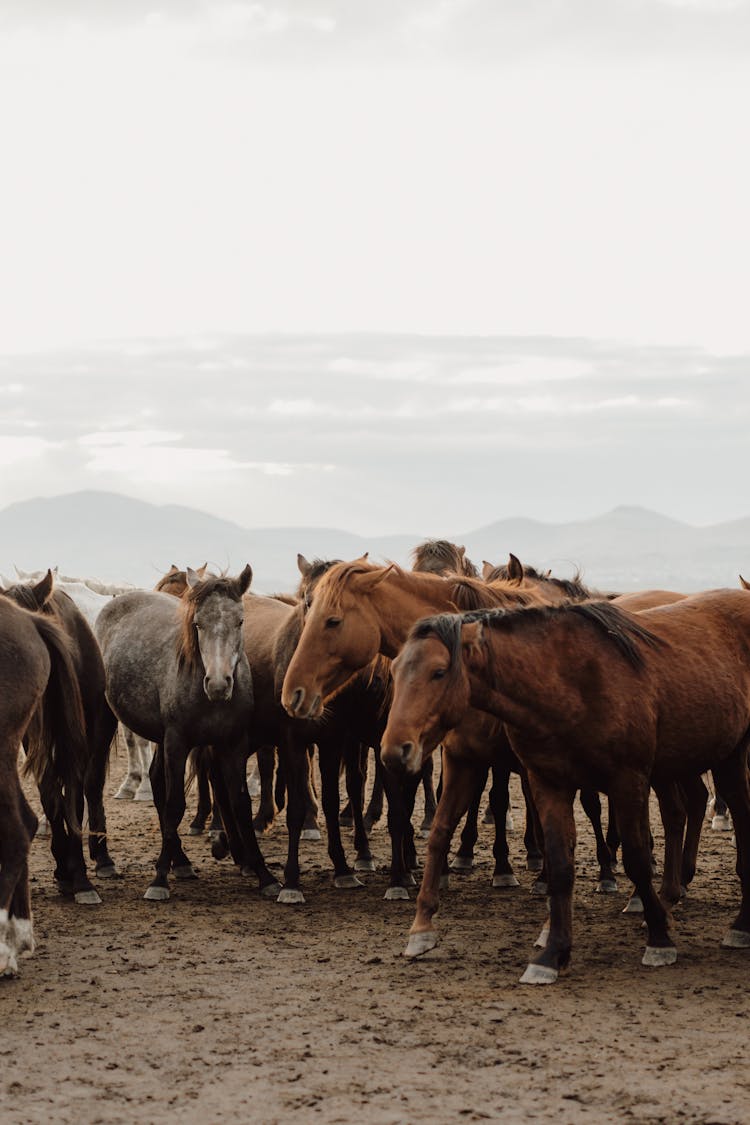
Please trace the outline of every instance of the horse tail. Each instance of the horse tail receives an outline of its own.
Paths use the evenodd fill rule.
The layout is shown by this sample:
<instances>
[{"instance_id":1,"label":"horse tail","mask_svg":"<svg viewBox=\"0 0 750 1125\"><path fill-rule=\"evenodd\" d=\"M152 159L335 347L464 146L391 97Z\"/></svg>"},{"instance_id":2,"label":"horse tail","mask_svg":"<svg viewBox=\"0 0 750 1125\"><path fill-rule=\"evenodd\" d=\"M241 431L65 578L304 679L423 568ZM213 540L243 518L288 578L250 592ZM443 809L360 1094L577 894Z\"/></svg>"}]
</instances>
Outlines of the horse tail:
<instances>
[{"instance_id":1,"label":"horse tail","mask_svg":"<svg viewBox=\"0 0 750 1125\"><path fill-rule=\"evenodd\" d=\"M63 816L71 831L81 833L74 795L81 785L88 755L85 718L78 678L65 634L51 619L34 613L32 618L38 634L48 650L51 664L49 678L41 704L33 716L25 737L27 757L25 771L32 773L41 791L54 792L61 803Z\"/></svg>"},{"instance_id":2,"label":"horse tail","mask_svg":"<svg viewBox=\"0 0 750 1125\"><path fill-rule=\"evenodd\" d=\"M211 746L192 747L187 759L187 766L185 782L185 793L188 794L200 772L208 773L211 760Z\"/></svg>"}]
</instances>

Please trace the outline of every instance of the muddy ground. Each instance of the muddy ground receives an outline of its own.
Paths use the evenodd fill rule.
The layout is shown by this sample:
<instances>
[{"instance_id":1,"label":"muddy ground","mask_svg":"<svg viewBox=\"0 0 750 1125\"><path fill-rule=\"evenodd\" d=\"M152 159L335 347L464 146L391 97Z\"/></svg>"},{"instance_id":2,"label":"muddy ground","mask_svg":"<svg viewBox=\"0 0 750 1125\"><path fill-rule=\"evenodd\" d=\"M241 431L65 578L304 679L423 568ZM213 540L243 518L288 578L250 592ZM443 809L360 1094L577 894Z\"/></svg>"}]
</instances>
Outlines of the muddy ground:
<instances>
[{"instance_id":1,"label":"muddy ground","mask_svg":"<svg viewBox=\"0 0 750 1125\"><path fill-rule=\"evenodd\" d=\"M123 878L101 885L102 906L78 907L55 892L48 840L33 843L33 899L38 950L15 981L0 981L0 1122L15 1123L218 1122L224 1121L362 1123L492 1121L740 1123L750 1121L750 953L719 948L739 896L730 835L704 831L699 870L688 901L677 911L678 964L654 971L639 965L644 941L637 918L621 915L627 884L617 896L596 896L592 836L580 813L574 955L570 974L550 988L517 984L543 920L545 903L529 894L532 877L524 868L520 790L513 788L512 858L523 886L515 890L491 891L491 829L483 826L474 874L453 878L438 917L441 945L423 960L411 963L401 958L414 903L384 902L385 874L369 875L360 891L334 891L324 843L303 843L305 906L289 907L259 899L255 886L228 863L212 860L206 839L186 840L200 879L175 885L167 904L142 900L159 844L154 807L108 800L111 846ZM279 822L261 843L270 862L283 861L286 829ZM383 823L373 831L373 853L385 865L389 843ZM110 792L124 768L121 759L113 767Z\"/></svg>"}]
</instances>

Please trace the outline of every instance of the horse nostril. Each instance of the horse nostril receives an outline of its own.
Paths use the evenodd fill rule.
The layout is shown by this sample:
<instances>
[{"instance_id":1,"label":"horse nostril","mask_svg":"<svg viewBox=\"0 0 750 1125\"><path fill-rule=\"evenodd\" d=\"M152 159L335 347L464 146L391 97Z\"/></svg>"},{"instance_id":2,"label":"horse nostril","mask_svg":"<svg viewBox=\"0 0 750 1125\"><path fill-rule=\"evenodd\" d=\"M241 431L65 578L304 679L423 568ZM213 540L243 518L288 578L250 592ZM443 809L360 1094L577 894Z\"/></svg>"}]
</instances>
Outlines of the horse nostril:
<instances>
[{"instance_id":1,"label":"horse nostril","mask_svg":"<svg viewBox=\"0 0 750 1125\"><path fill-rule=\"evenodd\" d=\"M304 688L298 687L292 695L289 708L292 713L297 713L302 703L304 696Z\"/></svg>"},{"instance_id":2,"label":"horse nostril","mask_svg":"<svg viewBox=\"0 0 750 1125\"><path fill-rule=\"evenodd\" d=\"M413 742L407 742L402 744L401 749L401 756L404 763L407 763L412 753L414 746Z\"/></svg>"}]
</instances>

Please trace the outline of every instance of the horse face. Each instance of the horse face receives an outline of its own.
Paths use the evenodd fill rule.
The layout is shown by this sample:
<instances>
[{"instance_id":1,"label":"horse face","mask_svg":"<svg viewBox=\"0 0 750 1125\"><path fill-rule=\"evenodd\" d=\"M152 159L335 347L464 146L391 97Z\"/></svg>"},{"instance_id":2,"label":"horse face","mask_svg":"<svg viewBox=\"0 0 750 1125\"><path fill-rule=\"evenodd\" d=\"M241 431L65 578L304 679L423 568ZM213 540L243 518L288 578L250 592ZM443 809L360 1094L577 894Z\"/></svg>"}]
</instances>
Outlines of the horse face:
<instances>
[{"instance_id":1,"label":"horse face","mask_svg":"<svg viewBox=\"0 0 750 1125\"><path fill-rule=\"evenodd\" d=\"M470 690L467 676L461 664L452 668L449 650L436 636L428 636L420 639L410 639L392 664L393 696L387 726L381 742L381 757L384 765L393 772L418 773L426 759L443 739L446 733L460 722L469 705Z\"/></svg>"},{"instance_id":2,"label":"horse face","mask_svg":"<svg viewBox=\"0 0 750 1125\"><path fill-rule=\"evenodd\" d=\"M313 601L306 617L302 633L286 674L282 690L282 704L291 716L315 720L322 714L324 700L346 684L358 671L367 666L379 651L380 632L370 608L346 591L339 604L333 607L323 599Z\"/></svg>"},{"instance_id":3,"label":"horse face","mask_svg":"<svg viewBox=\"0 0 750 1125\"><path fill-rule=\"evenodd\" d=\"M194 619L199 649L204 668L203 688L210 701L230 701L233 692L235 670L243 652L243 603L217 593L209 595L196 609Z\"/></svg>"}]
</instances>

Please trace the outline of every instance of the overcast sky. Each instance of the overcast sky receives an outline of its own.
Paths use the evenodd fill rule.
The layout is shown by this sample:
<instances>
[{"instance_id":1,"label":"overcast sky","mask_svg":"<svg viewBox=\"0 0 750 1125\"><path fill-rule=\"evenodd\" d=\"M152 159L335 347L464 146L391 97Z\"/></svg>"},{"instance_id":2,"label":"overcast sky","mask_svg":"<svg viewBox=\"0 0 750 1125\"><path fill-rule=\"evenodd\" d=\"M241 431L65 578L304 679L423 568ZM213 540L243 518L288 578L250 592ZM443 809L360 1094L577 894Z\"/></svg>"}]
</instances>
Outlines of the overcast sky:
<instances>
[{"instance_id":1,"label":"overcast sky","mask_svg":"<svg viewBox=\"0 0 750 1125\"><path fill-rule=\"evenodd\" d=\"M517 513L552 519L596 514L619 503L642 503L697 523L746 515L743 460L748 414L750 200L750 0L191 0L1 0L0 22L0 503L88 486L200 506L248 525L322 523L364 532L472 526ZM311 333L420 333L407 335L313 340ZM292 342L251 333L306 333Z\"/></svg>"}]
</instances>

